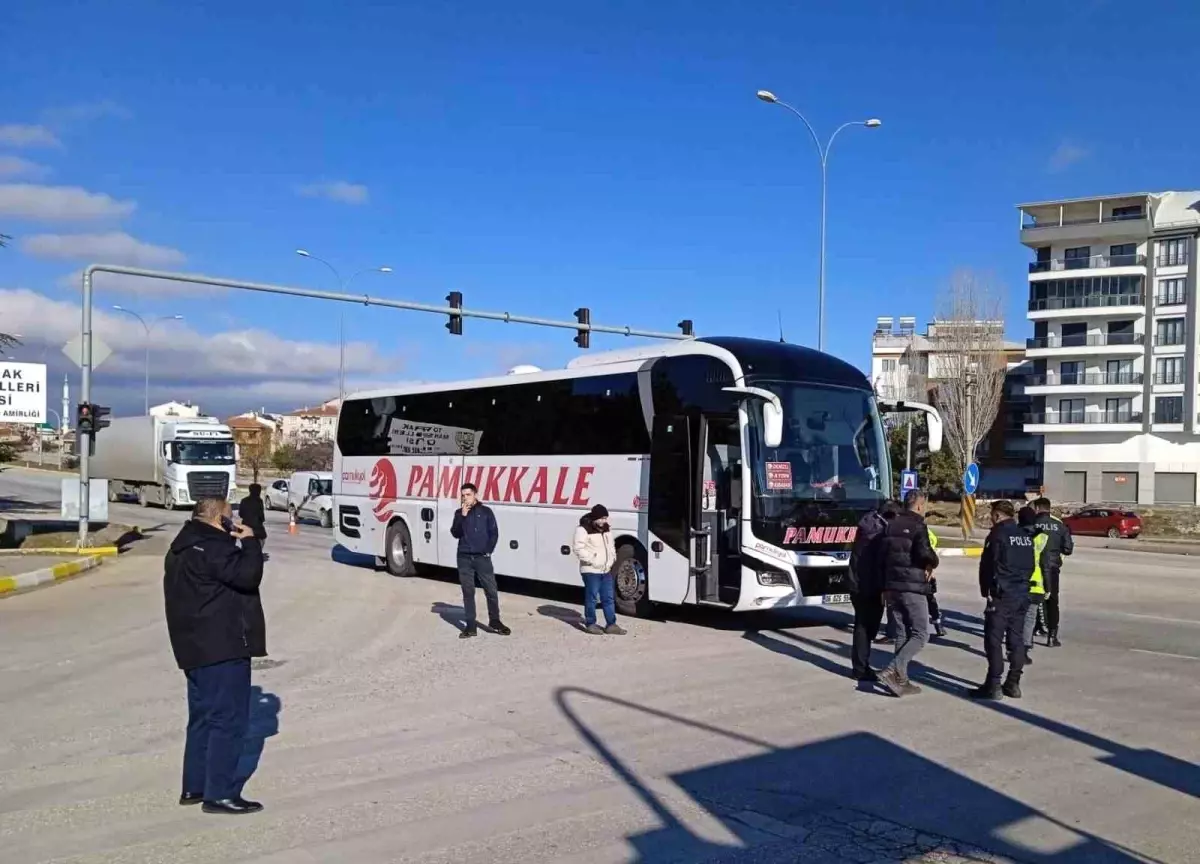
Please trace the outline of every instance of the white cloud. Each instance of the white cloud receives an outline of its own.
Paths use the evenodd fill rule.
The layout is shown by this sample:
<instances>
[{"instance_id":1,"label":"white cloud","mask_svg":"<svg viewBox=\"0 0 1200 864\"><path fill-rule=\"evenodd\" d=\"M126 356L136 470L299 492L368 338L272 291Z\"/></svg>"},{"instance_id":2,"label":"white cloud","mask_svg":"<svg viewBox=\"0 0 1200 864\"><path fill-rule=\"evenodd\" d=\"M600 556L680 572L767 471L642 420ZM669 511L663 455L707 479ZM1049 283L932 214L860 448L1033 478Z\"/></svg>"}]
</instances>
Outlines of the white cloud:
<instances>
[{"instance_id":1,"label":"white cloud","mask_svg":"<svg viewBox=\"0 0 1200 864\"><path fill-rule=\"evenodd\" d=\"M199 333L184 320L159 323L150 333L152 398L159 402L171 398L196 401L206 410L221 416L250 409L289 410L304 404L313 404L336 395L339 361L337 341L329 343L286 339L264 330L252 328L214 333ZM115 413L141 412L146 336L141 324L133 318L95 304L93 315L93 334L114 352L95 372L96 400L113 405ZM81 312L77 303L57 300L27 289L0 289L0 308L4 309L5 328L23 335L22 351L35 361L41 358L40 346L49 346L46 357L52 362L52 381L68 367L58 348L79 334ZM363 389L385 386L404 377L405 357L384 355L374 343L348 342L345 349L348 388Z\"/></svg>"},{"instance_id":2,"label":"white cloud","mask_svg":"<svg viewBox=\"0 0 1200 864\"><path fill-rule=\"evenodd\" d=\"M359 205L367 203L369 198L368 188L364 185L351 183L344 181L333 181L305 185L298 187L297 191L302 197L321 198L353 205Z\"/></svg>"},{"instance_id":3,"label":"white cloud","mask_svg":"<svg viewBox=\"0 0 1200 864\"><path fill-rule=\"evenodd\" d=\"M44 221L81 221L124 216L133 212L137 206L135 202L117 200L103 193L94 193L78 187L37 185L33 184L0 184L0 215Z\"/></svg>"},{"instance_id":4,"label":"white cloud","mask_svg":"<svg viewBox=\"0 0 1200 864\"><path fill-rule=\"evenodd\" d=\"M46 126L42 125L9 123L11 124L0 124L0 144L16 147L61 147L61 142L53 131Z\"/></svg>"},{"instance_id":5,"label":"white cloud","mask_svg":"<svg viewBox=\"0 0 1200 864\"><path fill-rule=\"evenodd\" d=\"M16 156L0 155L0 178L22 176L32 178L39 178L49 173L49 168Z\"/></svg>"},{"instance_id":6,"label":"white cloud","mask_svg":"<svg viewBox=\"0 0 1200 864\"><path fill-rule=\"evenodd\" d=\"M186 261L186 256L179 250L140 241L124 232L116 231L98 234L42 234L25 237L20 241L20 250L34 257L46 259L87 259L91 261L147 268L177 266Z\"/></svg>"},{"instance_id":7,"label":"white cloud","mask_svg":"<svg viewBox=\"0 0 1200 864\"><path fill-rule=\"evenodd\" d=\"M1057 173L1065 170L1090 156L1090 151L1086 148L1069 141L1062 141L1051 155L1047 164L1047 170L1052 173Z\"/></svg>"},{"instance_id":8,"label":"white cloud","mask_svg":"<svg viewBox=\"0 0 1200 864\"><path fill-rule=\"evenodd\" d=\"M131 118L131 112L123 106L110 100L100 100L91 102L80 103L48 109L42 112L41 118L48 125L56 129L73 127L104 118L127 119Z\"/></svg>"}]
</instances>

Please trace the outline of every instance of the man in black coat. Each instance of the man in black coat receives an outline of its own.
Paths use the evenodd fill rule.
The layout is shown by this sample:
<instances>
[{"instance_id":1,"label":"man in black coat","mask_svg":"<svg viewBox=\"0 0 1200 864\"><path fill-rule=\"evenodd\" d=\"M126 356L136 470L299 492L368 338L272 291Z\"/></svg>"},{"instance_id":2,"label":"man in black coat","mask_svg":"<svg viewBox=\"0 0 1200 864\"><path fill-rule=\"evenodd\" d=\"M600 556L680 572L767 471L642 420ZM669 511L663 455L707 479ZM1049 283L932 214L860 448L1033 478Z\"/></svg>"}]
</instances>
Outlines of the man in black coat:
<instances>
[{"instance_id":1,"label":"man in black coat","mask_svg":"<svg viewBox=\"0 0 1200 864\"><path fill-rule=\"evenodd\" d=\"M871 645L879 631L883 616L883 576L880 557L881 539L889 521L897 512L895 504L887 500L876 510L872 510L863 517L858 524L849 562L849 582L851 599L855 613L853 643L851 656L852 676L859 681L872 682L877 680L877 675L870 665Z\"/></svg>"},{"instance_id":2,"label":"man in black coat","mask_svg":"<svg viewBox=\"0 0 1200 864\"><path fill-rule=\"evenodd\" d=\"M260 484L254 483L248 487L248 495L239 502L238 509L238 518L253 531L254 537L262 543L266 539L267 535L265 528L265 508L261 494L262 488Z\"/></svg>"},{"instance_id":3,"label":"man in black coat","mask_svg":"<svg viewBox=\"0 0 1200 864\"><path fill-rule=\"evenodd\" d=\"M984 684L970 692L971 698L999 700L1002 694L1014 698L1021 698L1020 682L1025 662L1023 628L1030 600L1030 585L1035 566L1034 536L1016 522L1014 505L1008 500L996 500L991 507L992 528L986 539L979 566L979 585L981 594L987 601L984 619L984 641L988 664L987 677ZM1002 686L1001 681L1005 669L1004 651L1006 641L1010 662L1007 677Z\"/></svg>"},{"instance_id":4,"label":"man in black coat","mask_svg":"<svg viewBox=\"0 0 1200 864\"><path fill-rule=\"evenodd\" d=\"M465 623L459 638L475 638L478 630L475 595L477 581L484 590L491 632L506 636L511 635L511 630L500 619L497 583L491 557L499 542L498 525L493 512L479 500L477 486L467 482L460 489L460 509L455 512L450 531L451 535L457 539L457 566L463 598Z\"/></svg>"},{"instance_id":5,"label":"man in black coat","mask_svg":"<svg viewBox=\"0 0 1200 864\"><path fill-rule=\"evenodd\" d=\"M165 559L164 592L167 626L175 659L186 675L189 712L180 805L202 803L205 813L243 814L261 811L262 805L240 797L236 772L249 722L252 657L266 656L265 621L259 591L263 573L262 547L248 524L234 525L229 502L211 497L197 502L192 516L173 541Z\"/></svg>"},{"instance_id":6,"label":"man in black coat","mask_svg":"<svg viewBox=\"0 0 1200 864\"><path fill-rule=\"evenodd\" d=\"M926 595L931 591L930 580L940 561L930 542L928 529L923 518L926 502L925 493L912 489L904 497L904 509L891 520L880 538L884 599L899 624L893 662L878 675L880 683L895 696L909 695L921 692L908 678L908 665L928 641L929 616Z\"/></svg>"}]
</instances>

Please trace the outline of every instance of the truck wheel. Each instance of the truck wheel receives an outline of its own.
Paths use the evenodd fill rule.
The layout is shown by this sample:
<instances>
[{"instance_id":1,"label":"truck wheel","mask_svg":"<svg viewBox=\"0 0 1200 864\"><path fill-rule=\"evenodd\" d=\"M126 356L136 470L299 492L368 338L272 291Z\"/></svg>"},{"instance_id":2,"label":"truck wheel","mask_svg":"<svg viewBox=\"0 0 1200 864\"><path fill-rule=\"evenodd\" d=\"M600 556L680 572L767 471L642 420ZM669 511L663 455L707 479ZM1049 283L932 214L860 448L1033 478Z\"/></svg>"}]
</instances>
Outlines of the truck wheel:
<instances>
[{"instance_id":1,"label":"truck wheel","mask_svg":"<svg viewBox=\"0 0 1200 864\"><path fill-rule=\"evenodd\" d=\"M332 515L330 510L320 510L320 524L322 528L327 529L332 528Z\"/></svg>"},{"instance_id":2,"label":"truck wheel","mask_svg":"<svg viewBox=\"0 0 1200 864\"><path fill-rule=\"evenodd\" d=\"M385 556L385 565L388 572L395 576L406 577L415 575L415 567L412 554L411 537L407 526L401 521L395 521L388 529L386 537Z\"/></svg>"},{"instance_id":3,"label":"truck wheel","mask_svg":"<svg viewBox=\"0 0 1200 864\"><path fill-rule=\"evenodd\" d=\"M653 609L648 596L648 582L646 562L636 547L630 544L626 544L617 548L617 561L614 571L614 583L615 605L621 614L636 617L648 617Z\"/></svg>"}]
</instances>

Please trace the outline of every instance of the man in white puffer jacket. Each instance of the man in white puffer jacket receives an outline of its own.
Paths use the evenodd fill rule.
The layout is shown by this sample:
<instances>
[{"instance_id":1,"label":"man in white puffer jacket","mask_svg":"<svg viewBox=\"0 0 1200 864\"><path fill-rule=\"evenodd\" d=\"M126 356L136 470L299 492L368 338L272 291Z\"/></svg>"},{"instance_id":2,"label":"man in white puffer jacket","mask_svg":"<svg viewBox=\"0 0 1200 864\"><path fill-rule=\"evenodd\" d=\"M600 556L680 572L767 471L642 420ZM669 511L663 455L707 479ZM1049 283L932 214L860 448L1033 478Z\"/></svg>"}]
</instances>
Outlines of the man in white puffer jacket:
<instances>
[{"instance_id":1,"label":"man in white puffer jacket","mask_svg":"<svg viewBox=\"0 0 1200 864\"><path fill-rule=\"evenodd\" d=\"M614 596L614 568L616 564L616 551L610 528L607 509L602 505L595 505L590 512L581 517L579 526L575 529L573 546L580 563L580 568L585 590L584 614L585 632L594 635L624 635L626 631L617 624ZM607 626L603 629L597 624L596 609L598 598L602 606Z\"/></svg>"}]
</instances>

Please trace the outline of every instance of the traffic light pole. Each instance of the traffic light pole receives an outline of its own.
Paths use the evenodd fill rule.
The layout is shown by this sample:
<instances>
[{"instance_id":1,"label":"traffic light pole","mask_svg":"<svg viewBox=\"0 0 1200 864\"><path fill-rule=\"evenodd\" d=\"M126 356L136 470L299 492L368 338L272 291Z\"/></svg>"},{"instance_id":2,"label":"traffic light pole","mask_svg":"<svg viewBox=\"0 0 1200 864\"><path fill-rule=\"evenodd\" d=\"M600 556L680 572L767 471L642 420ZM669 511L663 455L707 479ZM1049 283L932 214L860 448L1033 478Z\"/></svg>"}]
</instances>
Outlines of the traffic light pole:
<instances>
[{"instance_id":1,"label":"traffic light pole","mask_svg":"<svg viewBox=\"0 0 1200 864\"><path fill-rule=\"evenodd\" d=\"M577 320L565 321L448 306L439 306L360 295L244 281L203 275L101 264L88 265L82 275L81 368L81 402L91 403L92 353L92 312L93 276L97 273L109 273L200 285L396 309L406 311L420 312L580 331L605 333L625 336L679 341L693 338L691 321L680 322L684 333L670 333L618 326L583 323ZM80 434L78 438L80 489L78 545L87 546L90 497L89 453L92 436Z\"/></svg>"}]
</instances>

